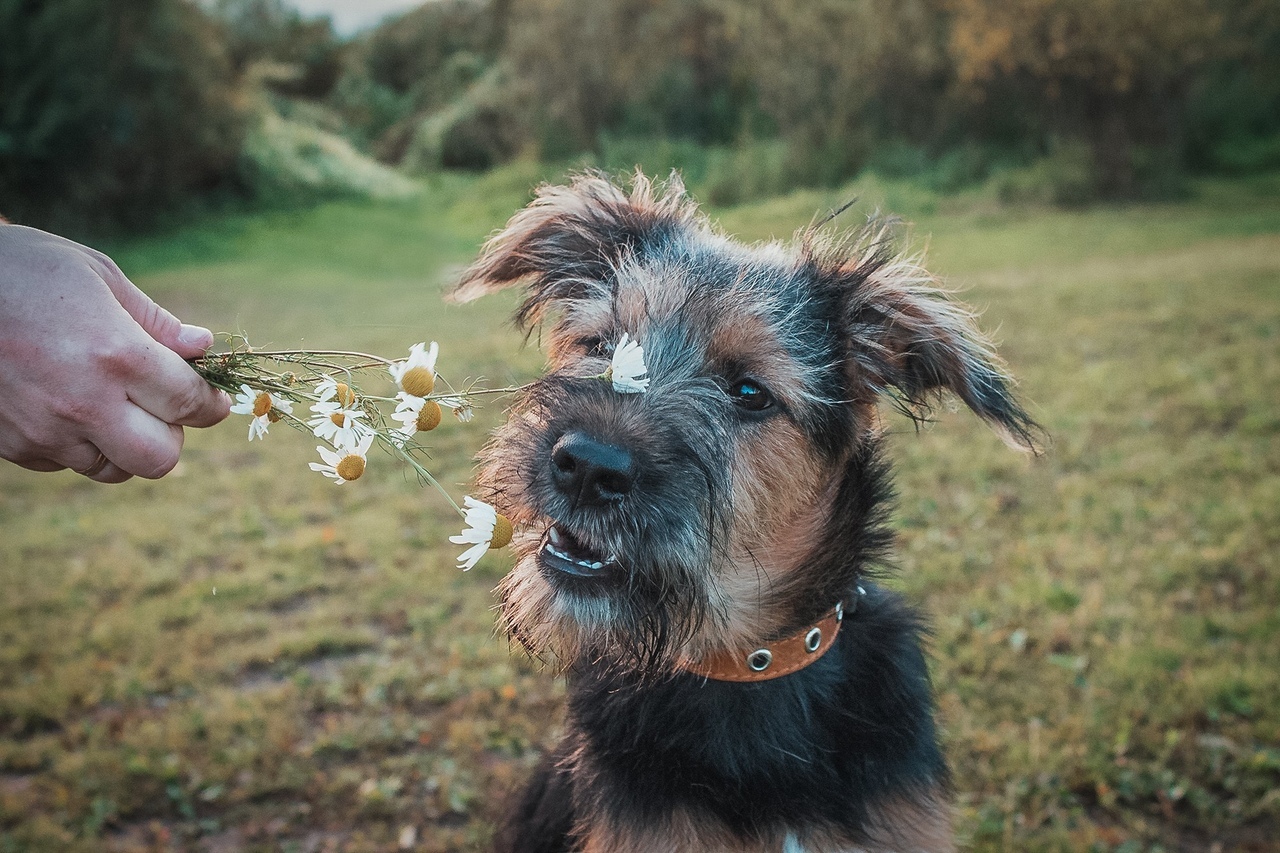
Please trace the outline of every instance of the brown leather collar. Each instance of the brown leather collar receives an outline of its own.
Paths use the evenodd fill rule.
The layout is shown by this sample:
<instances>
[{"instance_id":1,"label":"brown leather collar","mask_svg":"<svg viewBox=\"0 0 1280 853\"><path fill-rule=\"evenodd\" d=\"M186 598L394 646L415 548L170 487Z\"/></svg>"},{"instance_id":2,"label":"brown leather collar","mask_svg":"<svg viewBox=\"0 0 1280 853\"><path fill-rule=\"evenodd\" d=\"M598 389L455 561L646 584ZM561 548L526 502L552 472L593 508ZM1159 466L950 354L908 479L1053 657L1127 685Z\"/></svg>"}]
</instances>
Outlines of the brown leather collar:
<instances>
[{"instance_id":1,"label":"brown leather collar","mask_svg":"<svg viewBox=\"0 0 1280 853\"><path fill-rule=\"evenodd\" d=\"M721 652L697 662L685 661L681 668L690 673L713 680L736 682L756 682L774 679L790 674L806 667L822 657L834 644L845 613L843 602L839 602L822 620L790 636L749 652ZM852 601L855 607L858 595Z\"/></svg>"}]
</instances>

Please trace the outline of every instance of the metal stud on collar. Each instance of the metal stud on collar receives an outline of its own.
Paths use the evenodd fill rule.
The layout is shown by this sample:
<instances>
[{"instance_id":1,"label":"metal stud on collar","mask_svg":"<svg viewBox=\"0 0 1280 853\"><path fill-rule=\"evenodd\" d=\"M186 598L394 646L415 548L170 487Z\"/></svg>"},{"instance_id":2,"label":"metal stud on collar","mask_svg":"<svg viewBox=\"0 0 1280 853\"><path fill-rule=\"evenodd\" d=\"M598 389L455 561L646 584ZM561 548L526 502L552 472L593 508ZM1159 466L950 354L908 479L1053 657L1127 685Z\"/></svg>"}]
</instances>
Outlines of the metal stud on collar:
<instances>
[{"instance_id":1,"label":"metal stud on collar","mask_svg":"<svg viewBox=\"0 0 1280 853\"><path fill-rule=\"evenodd\" d=\"M807 633L804 641L804 645L807 652L812 653L816 652L820 646L822 641L822 630L818 627L814 627Z\"/></svg>"},{"instance_id":2,"label":"metal stud on collar","mask_svg":"<svg viewBox=\"0 0 1280 853\"><path fill-rule=\"evenodd\" d=\"M762 672L768 668L772 663L773 657L772 653L767 649L759 649L748 655L746 660L748 668L755 672Z\"/></svg>"}]
</instances>

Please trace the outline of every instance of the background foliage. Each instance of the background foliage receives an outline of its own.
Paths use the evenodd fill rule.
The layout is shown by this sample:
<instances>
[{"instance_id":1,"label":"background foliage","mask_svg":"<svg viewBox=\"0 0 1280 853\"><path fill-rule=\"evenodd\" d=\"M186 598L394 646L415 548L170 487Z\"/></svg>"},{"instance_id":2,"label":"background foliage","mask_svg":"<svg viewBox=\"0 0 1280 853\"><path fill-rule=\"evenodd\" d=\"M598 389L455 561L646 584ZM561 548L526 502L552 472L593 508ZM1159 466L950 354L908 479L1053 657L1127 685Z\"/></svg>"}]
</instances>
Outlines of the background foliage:
<instances>
[{"instance_id":1,"label":"background foliage","mask_svg":"<svg viewBox=\"0 0 1280 853\"><path fill-rule=\"evenodd\" d=\"M139 3L81 0L0 0L0 198L9 214L36 224L135 224L192 202L245 198L267 203L367 192L367 181L315 180L289 171L299 158L267 152L263 138L295 147L298 135L273 132L273 117L314 128L322 160L340 137L365 156L412 173L487 169L519 157L613 167L681 168L699 194L724 204L799 186L834 186L868 169L947 192L985 183L1004 200L1077 204L1100 198L1167 197L1182 191L1187 173L1254 173L1280 165L1280 7L1268 0L752 0L437 0L352 39L339 39L326 19L303 19L282 0L145 0ZM342 157L319 171L341 176Z\"/></svg>"},{"instance_id":2,"label":"background foliage","mask_svg":"<svg viewBox=\"0 0 1280 853\"><path fill-rule=\"evenodd\" d=\"M0 204L11 218L36 222L80 223L91 217L122 218L127 225L145 220L151 211L224 188L231 181L245 132L243 90L230 61L218 25L193 5L172 0L0 0Z\"/></svg>"}]
</instances>

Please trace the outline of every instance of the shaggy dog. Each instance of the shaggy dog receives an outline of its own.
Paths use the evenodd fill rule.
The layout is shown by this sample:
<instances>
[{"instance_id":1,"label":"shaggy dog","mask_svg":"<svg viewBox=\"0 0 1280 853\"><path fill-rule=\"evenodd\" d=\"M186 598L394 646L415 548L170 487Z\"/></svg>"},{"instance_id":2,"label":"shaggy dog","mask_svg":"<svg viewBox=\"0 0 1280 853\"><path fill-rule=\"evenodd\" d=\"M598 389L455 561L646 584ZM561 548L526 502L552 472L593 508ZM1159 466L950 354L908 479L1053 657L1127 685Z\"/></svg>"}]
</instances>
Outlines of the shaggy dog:
<instances>
[{"instance_id":1,"label":"shaggy dog","mask_svg":"<svg viewBox=\"0 0 1280 853\"><path fill-rule=\"evenodd\" d=\"M549 350L549 371L523 394L485 453L480 485L491 502L515 523L517 564L499 586L504 626L530 652L557 660L570 683L565 736L536 771L496 842L499 851L814 853L952 850L947 772L935 730L920 618L900 596L872 582L894 537L885 524L892 495L876 407L884 395L917 419L947 390L1016 446L1031 449L1034 424L1012 396L1010 381L967 311L945 298L925 271L892 251L880 225L836 241L811 227L792 244L743 245L716 232L674 179L662 188L637 175L628 193L596 173L544 189L483 250L452 295L460 301L514 285L525 289L515 320L527 331L539 330ZM628 340L641 344L647 388L609 382L616 348Z\"/></svg>"}]
</instances>

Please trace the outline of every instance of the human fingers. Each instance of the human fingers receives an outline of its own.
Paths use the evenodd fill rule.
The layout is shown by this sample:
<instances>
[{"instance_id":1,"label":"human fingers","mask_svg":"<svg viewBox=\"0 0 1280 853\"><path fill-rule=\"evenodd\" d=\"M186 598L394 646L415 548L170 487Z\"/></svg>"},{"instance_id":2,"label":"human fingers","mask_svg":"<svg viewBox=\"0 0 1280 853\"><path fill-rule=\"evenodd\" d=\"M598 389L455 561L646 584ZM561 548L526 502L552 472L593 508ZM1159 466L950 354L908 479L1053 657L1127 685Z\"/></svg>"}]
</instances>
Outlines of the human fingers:
<instances>
[{"instance_id":1,"label":"human fingers","mask_svg":"<svg viewBox=\"0 0 1280 853\"><path fill-rule=\"evenodd\" d=\"M177 464L183 444L183 432L182 427L163 421L136 405L126 402L114 408L110 415L89 438L115 467L126 473L149 479L157 479L165 475Z\"/></svg>"},{"instance_id":2,"label":"human fingers","mask_svg":"<svg viewBox=\"0 0 1280 853\"><path fill-rule=\"evenodd\" d=\"M39 472L52 472L66 469L67 466L48 459L23 459L11 460L20 467Z\"/></svg>"},{"instance_id":3,"label":"human fingers","mask_svg":"<svg viewBox=\"0 0 1280 853\"><path fill-rule=\"evenodd\" d=\"M124 482L132 478L134 475L128 472L108 460L99 470L94 473L83 475L94 481L106 484L112 484Z\"/></svg>"},{"instance_id":4,"label":"human fingers","mask_svg":"<svg viewBox=\"0 0 1280 853\"><path fill-rule=\"evenodd\" d=\"M121 467L110 462L107 463L98 474L89 474L87 478L92 480L96 483L122 483L126 480L132 480L134 476L126 471Z\"/></svg>"},{"instance_id":5,"label":"human fingers","mask_svg":"<svg viewBox=\"0 0 1280 853\"><path fill-rule=\"evenodd\" d=\"M130 399L166 423L197 427L212 426L228 416L231 403L228 396L208 385L184 360L201 355L212 344L213 334L204 328L183 323L137 288L107 255L81 245L81 250L125 311L159 347L152 346L145 338L126 348L116 360Z\"/></svg>"},{"instance_id":6,"label":"human fingers","mask_svg":"<svg viewBox=\"0 0 1280 853\"><path fill-rule=\"evenodd\" d=\"M202 327L183 323L173 314L159 305L134 285L111 258L102 253L87 247L79 246L122 306L144 330L152 338L185 359L195 358L203 354L213 343L212 331Z\"/></svg>"},{"instance_id":7,"label":"human fingers","mask_svg":"<svg viewBox=\"0 0 1280 853\"><path fill-rule=\"evenodd\" d=\"M165 423L196 427L208 427L220 422L229 415L231 400L225 393L212 387L177 354L155 343L141 342L117 362L121 381L130 400Z\"/></svg>"},{"instance_id":8,"label":"human fingers","mask_svg":"<svg viewBox=\"0 0 1280 853\"><path fill-rule=\"evenodd\" d=\"M94 444L84 443L74 450L77 456L88 458L89 454L93 454L92 461L85 465L74 463L69 466L75 473L98 482L107 483L120 483L129 479L133 476L113 463Z\"/></svg>"},{"instance_id":9,"label":"human fingers","mask_svg":"<svg viewBox=\"0 0 1280 853\"><path fill-rule=\"evenodd\" d=\"M58 449L54 451L62 461L58 461L53 458L27 458L14 460L16 464L29 470L40 472L50 472L70 469L76 473L102 483L119 483L130 479L133 475L116 466L100 452L96 446L82 441L78 446Z\"/></svg>"}]
</instances>

